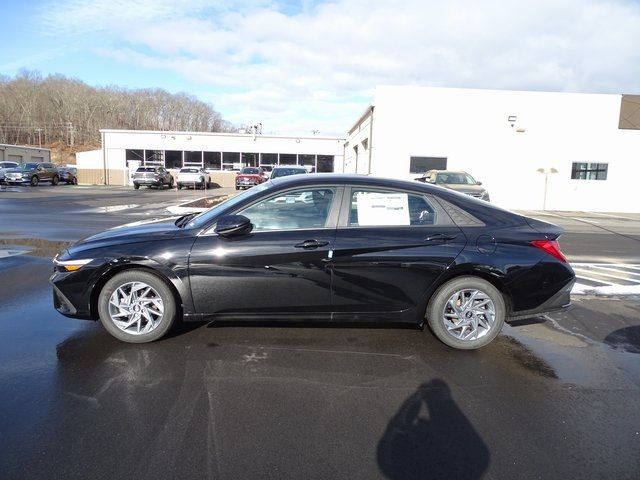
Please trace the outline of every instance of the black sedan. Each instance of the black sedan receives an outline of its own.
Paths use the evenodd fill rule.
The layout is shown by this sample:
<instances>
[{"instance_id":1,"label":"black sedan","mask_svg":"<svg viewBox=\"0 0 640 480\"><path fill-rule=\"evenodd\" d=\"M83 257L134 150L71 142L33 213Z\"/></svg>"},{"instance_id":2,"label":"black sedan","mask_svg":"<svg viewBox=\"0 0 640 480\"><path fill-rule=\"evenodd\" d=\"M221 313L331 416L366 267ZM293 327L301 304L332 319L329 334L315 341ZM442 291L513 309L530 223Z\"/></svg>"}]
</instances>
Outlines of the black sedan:
<instances>
[{"instance_id":1,"label":"black sedan","mask_svg":"<svg viewBox=\"0 0 640 480\"><path fill-rule=\"evenodd\" d=\"M337 322L408 322L422 327L425 322L443 343L462 350L485 346L497 336L506 320L538 315L568 306L575 275L556 243L562 230L556 226L515 214L462 194L433 185L353 175L318 174L293 176L264 183L198 215L141 222L105 231L77 243L55 256L53 283L55 309L70 317L100 320L106 329L120 340L137 343L150 342L166 334L178 317L187 320L315 320Z\"/></svg>"}]
</instances>

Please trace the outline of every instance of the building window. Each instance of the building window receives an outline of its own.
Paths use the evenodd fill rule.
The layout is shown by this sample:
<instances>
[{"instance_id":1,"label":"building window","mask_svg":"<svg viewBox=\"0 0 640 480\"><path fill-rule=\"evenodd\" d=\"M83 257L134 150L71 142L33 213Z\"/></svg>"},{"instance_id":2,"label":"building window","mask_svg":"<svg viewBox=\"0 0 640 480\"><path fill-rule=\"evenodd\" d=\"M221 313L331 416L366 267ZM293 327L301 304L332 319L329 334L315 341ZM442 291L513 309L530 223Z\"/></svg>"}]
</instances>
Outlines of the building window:
<instances>
[{"instance_id":1,"label":"building window","mask_svg":"<svg viewBox=\"0 0 640 480\"><path fill-rule=\"evenodd\" d=\"M242 153L242 162L243 166L256 167L260 166L259 165L259 154L257 153Z\"/></svg>"},{"instance_id":2,"label":"building window","mask_svg":"<svg viewBox=\"0 0 640 480\"><path fill-rule=\"evenodd\" d=\"M163 158L163 152L160 150L144 150L144 159L145 157L144 164L147 165L164 165Z\"/></svg>"},{"instance_id":3,"label":"building window","mask_svg":"<svg viewBox=\"0 0 640 480\"><path fill-rule=\"evenodd\" d=\"M332 172L334 171L334 156L326 155L317 155L317 172L321 173Z\"/></svg>"},{"instance_id":4,"label":"building window","mask_svg":"<svg viewBox=\"0 0 640 480\"><path fill-rule=\"evenodd\" d=\"M204 152L204 168L214 170L222 170L221 161L221 156L220 152Z\"/></svg>"},{"instance_id":5,"label":"building window","mask_svg":"<svg viewBox=\"0 0 640 480\"><path fill-rule=\"evenodd\" d=\"M428 157L410 156L410 174L421 174L426 172L430 170L445 170L447 167L447 158L439 157Z\"/></svg>"},{"instance_id":6,"label":"building window","mask_svg":"<svg viewBox=\"0 0 640 480\"><path fill-rule=\"evenodd\" d=\"M231 170L240 167L240 152L222 152L222 160L223 170Z\"/></svg>"},{"instance_id":7,"label":"building window","mask_svg":"<svg viewBox=\"0 0 640 480\"><path fill-rule=\"evenodd\" d=\"M143 165L144 161L144 150L130 149L126 149L125 151L126 159L127 161L131 160L135 160L140 161Z\"/></svg>"},{"instance_id":8,"label":"building window","mask_svg":"<svg viewBox=\"0 0 640 480\"><path fill-rule=\"evenodd\" d=\"M278 154L276 153L262 153L261 155L261 159L260 163L261 165L270 166L274 166L278 164Z\"/></svg>"},{"instance_id":9,"label":"building window","mask_svg":"<svg viewBox=\"0 0 640 480\"><path fill-rule=\"evenodd\" d=\"M173 169L180 169L183 165L182 161L183 151L165 151L165 167Z\"/></svg>"},{"instance_id":10,"label":"building window","mask_svg":"<svg viewBox=\"0 0 640 480\"><path fill-rule=\"evenodd\" d=\"M297 155L295 154L280 154L280 165L296 165L297 163Z\"/></svg>"},{"instance_id":11,"label":"building window","mask_svg":"<svg viewBox=\"0 0 640 480\"><path fill-rule=\"evenodd\" d=\"M571 179L592 180L606 180L607 178L608 164L604 163L582 163L574 162L572 165Z\"/></svg>"},{"instance_id":12,"label":"building window","mask_svg":"<svg viewBox=\"0 0 640 480\"><path fill-rule=\"evenodd\" d=\"M184 154L184 161L185 165L187 164L194 165L192 164L202 165L202 152L200 151L185 151Z\"/></svg>"}]
</instances>

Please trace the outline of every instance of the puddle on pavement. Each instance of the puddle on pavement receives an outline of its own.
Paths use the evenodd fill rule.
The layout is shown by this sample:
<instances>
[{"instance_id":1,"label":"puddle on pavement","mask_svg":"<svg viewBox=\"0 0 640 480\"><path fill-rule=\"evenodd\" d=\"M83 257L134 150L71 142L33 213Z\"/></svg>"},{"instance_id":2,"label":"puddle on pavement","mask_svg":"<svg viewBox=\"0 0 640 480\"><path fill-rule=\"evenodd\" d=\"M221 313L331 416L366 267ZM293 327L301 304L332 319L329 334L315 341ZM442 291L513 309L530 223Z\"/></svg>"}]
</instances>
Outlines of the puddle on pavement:
<instances>
[{"instance_id":1,"label":"puddle on pavement","mask_svg":"<svg viewBox=\"0 0 640 480\"><path fill-rule=\"evenodd\" d=\"M503 349L505 354L511 357L527 370L537 375L547 378L557 379L558 377L554 369L544 360L534 354L532 350L525 346L522 342L511 336L504 335L499 337L496 341L500 343Z\"/></svg>"},{"instance_id":2,"label":"puddle on pavement","mask_svg":"<svg viewBox=\"0 0 640 480\"><path fill-rule=\"evenodd\" d=\"M140 206L139 204L127 204L123 205L100 206L92 208L76 211L79 213L109 213L120 212L122 211L136 208Z\"/></svg>"},{"instance_id":3,"label":"puddle on pavement","mask_svg":"<svg viewBox=\"0 0 640 480\"><path fill-rule=\"evenodd\" d=\"M17 255L27 255L48 258L53 258L59 252L74 242L62 241L54 241L42 239L15 238L9 239L0 239L0 258ZM1 254L8 253L5 255Z\"/></svg>"},{"instance_id":4,"label":"puddle on pavement","mask_svg":"<svg viewBox=\"0 0 640 480\"><path fill-rule=\"evenodd\" d=\"M640 325L622 328L611 333L604 339L604 343L616 350L636 354L640 354Z\"/></svg>"}]
</instances>

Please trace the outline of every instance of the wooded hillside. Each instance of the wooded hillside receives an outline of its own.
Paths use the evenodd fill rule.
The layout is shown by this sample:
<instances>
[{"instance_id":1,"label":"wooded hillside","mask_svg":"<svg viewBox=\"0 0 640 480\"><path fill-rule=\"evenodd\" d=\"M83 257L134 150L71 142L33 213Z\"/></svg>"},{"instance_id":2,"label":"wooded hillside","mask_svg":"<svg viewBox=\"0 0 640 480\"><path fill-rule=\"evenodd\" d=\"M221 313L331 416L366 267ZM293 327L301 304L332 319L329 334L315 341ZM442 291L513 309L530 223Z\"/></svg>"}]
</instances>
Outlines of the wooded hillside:
<instances>
[{"instance_id":1,"label":"wooded hillside","mask_svg":"<svg viewBox=\"0 0 640 480\"><path fill-rule=\"evenodd\" d=\"M161 89L130 89L117 86L93 87L79 80L58 75L43 77L37 72L24 71L13 78L0 76L0 143L51 146L58 145L76 150L83 146L98 146L100 138L99 129L107 128L120 129L203 131L215 132L233 131L234 127L209 105L186 93L173 94Z\"/></svg>"}]
</instances>

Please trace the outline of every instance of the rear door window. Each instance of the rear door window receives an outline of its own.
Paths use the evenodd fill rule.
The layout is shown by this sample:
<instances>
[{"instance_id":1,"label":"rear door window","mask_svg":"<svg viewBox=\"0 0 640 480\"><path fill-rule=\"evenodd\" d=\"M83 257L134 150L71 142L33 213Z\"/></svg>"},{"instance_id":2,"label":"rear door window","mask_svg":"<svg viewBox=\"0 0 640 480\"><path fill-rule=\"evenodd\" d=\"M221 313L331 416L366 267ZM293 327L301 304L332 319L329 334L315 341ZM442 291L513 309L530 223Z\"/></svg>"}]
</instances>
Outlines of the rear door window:
<instances>
[{"instance_id":1,"label":"rear door window","mask_svg":"<svg viewBox=\"0 0 640 480\"><path fill-rule=\"evenodd\" d=\"M348 226L355 227L400 226L419 226L443 224L451 224L450 220L447 216L442 214L441 209L436 206L434 202L425 196L401 191L353 188L351 192Z\"/></svg>"}]
</instances>

